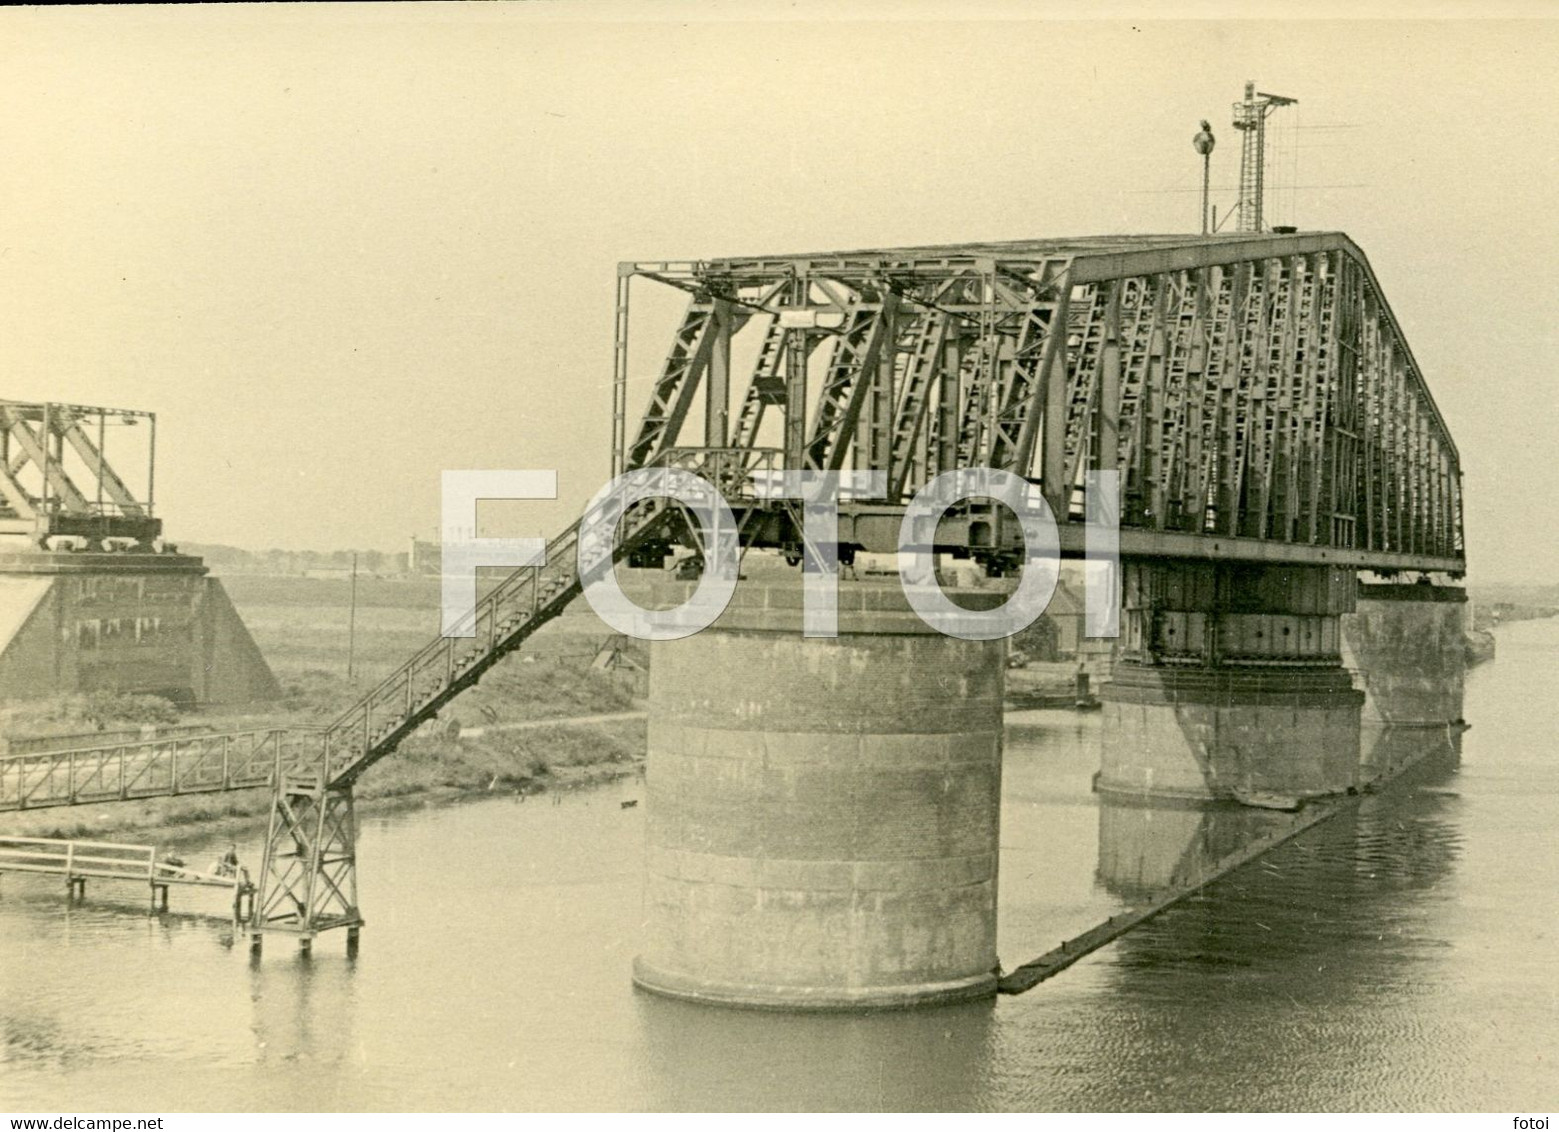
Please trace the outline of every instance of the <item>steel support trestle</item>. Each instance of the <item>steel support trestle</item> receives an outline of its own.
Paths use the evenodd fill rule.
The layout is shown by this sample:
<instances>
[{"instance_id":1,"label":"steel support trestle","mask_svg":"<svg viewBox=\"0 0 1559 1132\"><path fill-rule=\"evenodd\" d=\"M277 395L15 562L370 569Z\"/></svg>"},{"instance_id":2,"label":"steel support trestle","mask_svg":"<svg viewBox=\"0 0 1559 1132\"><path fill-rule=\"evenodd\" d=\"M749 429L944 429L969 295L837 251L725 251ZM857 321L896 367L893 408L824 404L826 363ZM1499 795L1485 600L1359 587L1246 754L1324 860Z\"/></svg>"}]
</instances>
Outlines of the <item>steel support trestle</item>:
<instances>
[{"instance_id":1,"label":"steel support trestle","mask_svg":"<svg viewBox=\"0 0 1559 1132\"><path fill-rule=\"evenodd\" d=\"M362 922L357 903L355 842L356 828L351 784L325 784L322 779L287 776L278 779L250 929L252 950L258 951L265 933L283 933L297 937L302 951L309 952L313 938L323 931L346 928L349 954L355 950Z\"/></svg>"}]
</instances>

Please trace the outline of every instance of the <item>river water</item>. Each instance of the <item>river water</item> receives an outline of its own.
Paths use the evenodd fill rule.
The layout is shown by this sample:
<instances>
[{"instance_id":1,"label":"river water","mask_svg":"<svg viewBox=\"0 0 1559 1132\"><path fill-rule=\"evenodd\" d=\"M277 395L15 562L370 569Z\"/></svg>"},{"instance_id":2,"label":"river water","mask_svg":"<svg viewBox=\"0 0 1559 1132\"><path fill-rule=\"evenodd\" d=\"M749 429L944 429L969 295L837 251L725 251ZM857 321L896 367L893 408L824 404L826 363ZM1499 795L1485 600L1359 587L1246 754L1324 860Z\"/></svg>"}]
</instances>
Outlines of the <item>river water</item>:
<instances>
[{"instance_id":1,"label":"river water","mask_svg":"<svg viewBox=\"0 0 1559 1132\"><path fill-rule=\"evenodd\" d=\"M57 883L7 875L0 886L0 1111L485 1109L1551 1110L1555 1105L1559 980L1554 960L1559 818L1559 622L1518 623L1501 630L1498 660L1470 673L1461 753L1438 731L1389 740L1430 757L1398 784L1245 867L1024 996L953 1008L875 1016L780 1016L700 1007L634 992L628 980L638 927L643 810L619 805L642 790L634 780L556 798L499 798L362 820L360 898L368 922L358 959L346 961L340 936L322 940L307 963L276 937L255 966L215 893L174 892L175 908L211 913L148 918L143 891L99 886L86 904L68 908ZM1033 712L1012 721L1005 766L1000 955L1010 969L1259 834L1274 815L1102 806L1088 786L1097 762L1097 716Z\"/></svg>"}]
</instances>

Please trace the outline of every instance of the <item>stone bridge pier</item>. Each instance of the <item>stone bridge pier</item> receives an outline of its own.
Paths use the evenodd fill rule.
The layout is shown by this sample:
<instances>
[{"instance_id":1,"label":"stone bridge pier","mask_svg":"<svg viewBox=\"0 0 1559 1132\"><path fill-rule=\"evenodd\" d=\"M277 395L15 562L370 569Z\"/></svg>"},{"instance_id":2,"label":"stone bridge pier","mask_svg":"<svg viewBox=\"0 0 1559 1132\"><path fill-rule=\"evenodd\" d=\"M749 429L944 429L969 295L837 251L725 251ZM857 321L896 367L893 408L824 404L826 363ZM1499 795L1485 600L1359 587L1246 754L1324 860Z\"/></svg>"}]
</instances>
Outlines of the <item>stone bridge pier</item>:
<instances>
[{"instance_id":1,"label":"stone bridge pier","mask_svg":"<svg viewBox=\"0 0 1559 1132\"><path fill-rule=\"evenodd\" d=\"M1104 705L1099 791L1198 801L1262 799L1265 794L1299 799L1348 791L1358 785L1362 694L1354 688L1341 656L1342 619L1355 610L1356 577L1351 570L1328 567L1157 560L1124 561L1121 656L1101 694Z\"/></svg>"},{"instance_id":2,"label":"stone bridge pier","mask_svg":"<svg viewBox=\"0 0 1559 1132\"><path fill-rule=\"evenodd\" d=\"M1355 613L1342 619L1343 661L1356 671L1365 695L1363 716L1366 723L1394 727L1435 727L1461 723L1466 652L1465 627L1466 594L1460 587L1420 583L1360 584Z\"/></svg>"},{"instance_id":3,"label":"stone bridge pier","mask_svg":"<svg viewBox=\"0 0 1559 1132\"><path fill-rule=\"evenodd\" d=\"M995 995L998 848L1005 642L969 641L942 635L920 620L898 586L840 586L837 638L803 638L800 585L743 582L718 622L689 638L653 645L647 763L645 932L634 980L648 990L704 1002L787 1009L900 1007ZM973 597L995 606L1003 595L988 592Z\"/></svg>"}]
</instances>

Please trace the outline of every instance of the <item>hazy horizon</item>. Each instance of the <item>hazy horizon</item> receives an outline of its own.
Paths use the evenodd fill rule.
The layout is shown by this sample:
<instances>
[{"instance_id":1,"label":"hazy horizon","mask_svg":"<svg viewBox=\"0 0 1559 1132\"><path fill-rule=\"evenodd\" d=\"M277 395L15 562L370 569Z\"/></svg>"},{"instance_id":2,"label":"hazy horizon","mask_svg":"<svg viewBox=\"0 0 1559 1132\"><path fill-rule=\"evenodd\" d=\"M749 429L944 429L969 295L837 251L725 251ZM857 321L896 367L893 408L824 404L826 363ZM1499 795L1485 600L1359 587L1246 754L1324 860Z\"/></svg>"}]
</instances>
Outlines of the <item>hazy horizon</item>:
<instances>
[{"instance_id":1,"label":"hazy horizon","mask_svg":"<svg viewBox=\"0 0 1559 1132\"><path fill-rule=\"evenodd\" d=\"M1551 391L1558 246L1549 199L1558 158L1550 109L1559 26L1552 22L1046 22L1017 5L981 4L982 19L803 20L701 19L685 4L626 13L619 5L256 6L9 9L0 14L0 358L0 397L121 405L159 413L158 508L170 540L256 549L404 549L408 536L432 537L443 468L557 468L561 499L510 512L516 533L552 532L571 519L608 472L615 263L625 259L678 259L769 251L1195 229L1200 166L1189 141L1204 117L1219 137L1212 173L1221 214L1232 201L1239 146L1229 113L1246 80L1301 100L1272 119L1274 141L1290 156L1267 209L1274 222L1348 233L1367 254L1462 453L1470 578L1485 582L1540 581L1559 549L1558 400ZM637 326L632 421L674 326Z\"/></svg>"}]
</instances>

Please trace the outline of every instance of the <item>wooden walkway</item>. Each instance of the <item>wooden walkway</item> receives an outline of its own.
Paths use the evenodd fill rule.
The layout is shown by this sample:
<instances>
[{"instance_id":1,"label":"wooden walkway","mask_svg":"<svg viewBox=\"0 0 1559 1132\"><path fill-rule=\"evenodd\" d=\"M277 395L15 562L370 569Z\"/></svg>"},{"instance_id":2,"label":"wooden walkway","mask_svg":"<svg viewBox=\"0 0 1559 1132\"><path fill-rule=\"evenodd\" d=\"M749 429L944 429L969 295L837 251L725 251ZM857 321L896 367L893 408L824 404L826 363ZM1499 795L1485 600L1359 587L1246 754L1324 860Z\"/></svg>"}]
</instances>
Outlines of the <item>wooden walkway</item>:
<instances>
[{"instance_id":1,"label":"wooden walkway","mask_svg":"<svg viewBox=\"0 0 1559 1132\"><path fill-rule=\"evenodd\" d=\"M129 882L148 886L152 912L167 911L169 888L175 885L226 889L232 891L234 918L241 921L252 903L254 886L243 870L232 876L195 869L179 863L158 860L155 846L62 839L0 836L0 874L9 873L58 876L65 878L67 895L76 899L84 898L88 880Z\"/></svg>"}]
</instances>

